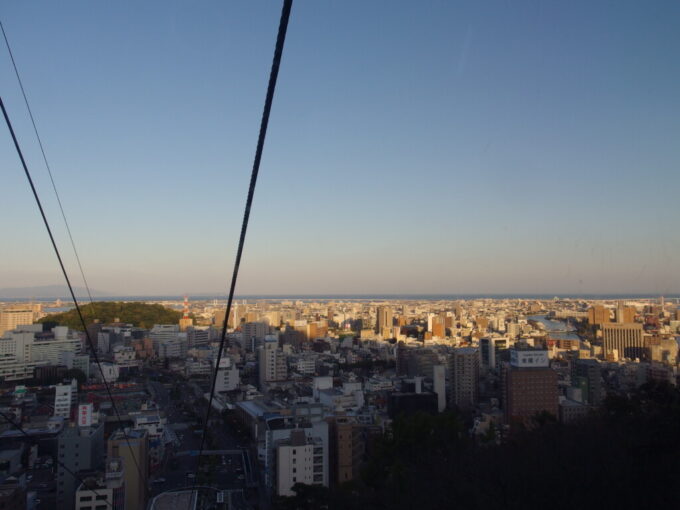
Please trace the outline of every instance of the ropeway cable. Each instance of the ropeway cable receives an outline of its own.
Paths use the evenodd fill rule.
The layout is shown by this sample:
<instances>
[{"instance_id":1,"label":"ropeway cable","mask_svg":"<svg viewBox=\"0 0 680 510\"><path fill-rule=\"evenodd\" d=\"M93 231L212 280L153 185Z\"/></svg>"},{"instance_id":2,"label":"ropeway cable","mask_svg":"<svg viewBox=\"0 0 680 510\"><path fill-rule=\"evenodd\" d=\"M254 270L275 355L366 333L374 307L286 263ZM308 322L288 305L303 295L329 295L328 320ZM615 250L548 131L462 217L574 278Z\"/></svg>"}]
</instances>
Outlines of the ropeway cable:
<instances>
[{"instance_id":1,"label":"ropeway cable","mask_svg":"<svg viewBox=\"0 0 680 510\"><path fill-rule=\"evenodd\" d=\"M83 270L81 262L71 231L53 176L36 124L18 69L9 41L1 20L0 27L14 70L31 122L32 126L38 142L39 146L57 201L70 241L83 282L92 308L93 314L95 313L95 308L89 286Z\"/></svg>"},{"instance_id":2,"label":"ropeway cable","mask_svg":"<svg viewBox=\"0 0 680 510\"><path fill-rule=\"evenodd\" d=\"M111 404L117 418L118 424L121 425L122 421L114 399L104 373L89 332L86 326L85 321L80 306L76 297L51 229L38 194L29 171L9 117L1 96L0 97L0 106L15 147L42 218L63 275L67 285L79 318L84 330L87 341L95 361L98 367ZM126 428L121 426L128 447L140 478L144 480L141 469L131 445ZM144 490L149 490L146 486Z\"/></svg>"},{"instance_id":3,"label":"ropeway cable","mask_svg":"<svg viewBox=\"0 0 680 510\"><path fill-rule=\"evenodd\" d=\"M246 235L253 198L258 175L268 124L275 89L292 5L292 0L284 0L280 20L274 55L271 69L255 155L244 213L238 246L232 276L225 315L215 367L213 374L211 388L197 460L194 478L196 484L209 421L216 387L216 382L225 342L228 321L231 309Z\"/></svg>"}]
</instances>

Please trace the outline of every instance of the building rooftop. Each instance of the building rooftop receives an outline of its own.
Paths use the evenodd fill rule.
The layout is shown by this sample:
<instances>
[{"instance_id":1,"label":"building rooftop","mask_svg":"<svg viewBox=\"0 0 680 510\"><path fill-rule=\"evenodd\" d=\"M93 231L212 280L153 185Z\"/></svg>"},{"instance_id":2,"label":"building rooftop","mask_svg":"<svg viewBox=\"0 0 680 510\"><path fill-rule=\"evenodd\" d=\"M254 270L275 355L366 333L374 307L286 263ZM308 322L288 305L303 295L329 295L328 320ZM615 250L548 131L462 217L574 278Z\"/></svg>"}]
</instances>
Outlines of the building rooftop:
<instances>
[{"instance_id":1,"label":"building rooftop","mask_svg":"<svg viewBox=\"0 0 680 510\"><path fill-rule=\"evenodd\" d=\"M196 491L184 490L183 491L169 492L161 493L152 500L150 505L149 510L196 510Z\"/></svg>"}]
</instances>

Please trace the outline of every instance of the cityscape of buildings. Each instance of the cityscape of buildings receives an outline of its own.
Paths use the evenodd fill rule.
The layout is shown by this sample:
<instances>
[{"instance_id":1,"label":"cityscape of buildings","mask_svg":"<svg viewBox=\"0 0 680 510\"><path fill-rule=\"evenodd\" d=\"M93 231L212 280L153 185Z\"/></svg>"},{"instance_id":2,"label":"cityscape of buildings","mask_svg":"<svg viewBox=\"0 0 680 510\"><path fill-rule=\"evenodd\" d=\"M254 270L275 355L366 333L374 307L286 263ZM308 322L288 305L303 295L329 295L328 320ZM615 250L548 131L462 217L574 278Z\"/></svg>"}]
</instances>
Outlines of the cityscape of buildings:
<instances>
[{"instance_id":1,"label":"cityscape of buildings","mask_svg":"<svg viewBox=\"0 0 680 510\"><path fill-rule=\"evenodd\" d=\"M72 303L3 303L0 312L0 508L25 509L59 508L64 510L206 508L268 508L277 497L294 495L296 484L332 487L357 479L376 441L389 432L394 420L417 413L435 414L454 410L464 420L468 435L501 445L520 430L530 430L541 416L567 424L583 419L600 406L608 395L625 394L652 380L677 385L680 312L677 299L532 299L404 300L321 299L237 300L227 321L225 349L218 366L217 355L225 317L225 302L216 300L192 301L186 299L159 303L182 313L176 324L157 324L147 329L118 321L107 323L88 317L89 346L84 332L51 323L45 312L57 306L67 310ZM210 422L202 423L209 401L213 407ZM205 435L202 464L195 462ZM216 374L214 399L210 401L212 374Z\"/></svg>"}]
</instances>

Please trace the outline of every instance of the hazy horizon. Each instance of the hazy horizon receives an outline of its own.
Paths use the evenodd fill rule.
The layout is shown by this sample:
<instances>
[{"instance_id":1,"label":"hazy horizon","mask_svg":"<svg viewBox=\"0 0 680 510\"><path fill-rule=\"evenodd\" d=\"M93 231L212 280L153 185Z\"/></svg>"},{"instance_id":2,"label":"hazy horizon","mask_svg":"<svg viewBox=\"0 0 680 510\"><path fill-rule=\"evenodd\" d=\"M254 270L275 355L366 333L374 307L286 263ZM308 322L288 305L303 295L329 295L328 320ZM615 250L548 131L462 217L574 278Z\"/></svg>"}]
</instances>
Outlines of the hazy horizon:
<instances>
[{"instance_id":1,"label":"hazy horizon","mask_svg":"<svg viewBox=\"0 0 680 510\"><path fill-rule=\"evenodd\" d=\"M293 8L237 289L237 295L366 294L668 294L680 292L680 232L677 227L680 180L680 60L680 3L594 3L362 2L324 3L300 0ZM177 1L134 3L8 3L1 13L46 149L90 286L120 295L170 295L228 288L280 11L278 2L203 3L200 8ZM60 283L59 269L6 129L2 129L0 157L5 215L0 288ZM74 284L82 285L6 50L0 50L0 92L11 116Z\"/></svg>"},{"instance_id":2,"label":"hazy horizon","mask_svg":"<svg viewBox=\"0 0 680 510\"><path fill-rule=\"evenodd\" d=\"M441 298L461 299L478 297L501 298L525 298L548 299L555 297L594 299L627 298L636 299L654 299L662 296L649 293L585 293L581 294L565 293L540 293L536 292L520 293L497 293L493 292L481 293L470 292L440 293L379 293L371 292L337 293L328 292L324 293L242 294L237 293L234 299L279 299L292 298L311 299L318 298L343 299L361 299L380 298L402 300L422 298L426 300ZM47 286L31 287L10 289L0 287L0 299L22 300L31 299L43 300L59 298L70 299L68 289L65 285L51 285ZM121 299L127 300L134 299L175 298L180 302L186 294L190 300L227 299L227 292L205 292L158 294L154 293L136 294L121 294L109 293L96 289L90 289L94 300ZM88 297L85 289L81 287L74 287L77 299L83 303L88 302ZM675 299L680 298L680 293L670 293L663 296L668 299ZM39 294L29 294L33 290L39 291L43 289L49 289L51 293ZM11 294L12 291L18 291L16 295Z\"/></svg>"}]
</instances>

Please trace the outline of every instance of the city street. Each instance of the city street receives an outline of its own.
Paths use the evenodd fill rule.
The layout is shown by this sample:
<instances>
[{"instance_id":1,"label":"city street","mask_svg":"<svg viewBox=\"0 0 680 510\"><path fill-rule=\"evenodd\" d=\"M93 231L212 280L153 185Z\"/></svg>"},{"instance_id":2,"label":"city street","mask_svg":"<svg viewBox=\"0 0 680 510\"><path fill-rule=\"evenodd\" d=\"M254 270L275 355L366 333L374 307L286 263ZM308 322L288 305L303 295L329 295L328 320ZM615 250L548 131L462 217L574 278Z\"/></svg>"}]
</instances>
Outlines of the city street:
<instances>
[{"instance_id":1,"label":"city street","mask_svg":"<svg viewBox=\"0 0 680 510\"><path fill-rule=\"evenodd\" d=\"M167 426L178 439L174 444L168 445L163 465L150 479L150 496L152 497L162 492L192 486L195 482L198 454L200 448L203 422L207 403L202 399L196 399L196 388L192 388L186 381L177 380L172 384L165 384L155 381L149 381L149 386L160 408L167 416ZM200 484L211 486L231 492L231 501L234 508L252 508L246 503L242 492L246 486L246 470L244 466L245 458L239 441L229 433L217 412L213 411L211 418L211 426L205 441L203 459L204 473L198 475ZM174 390L179 399L170 398Z\"/></svg>"}]
</instances>

